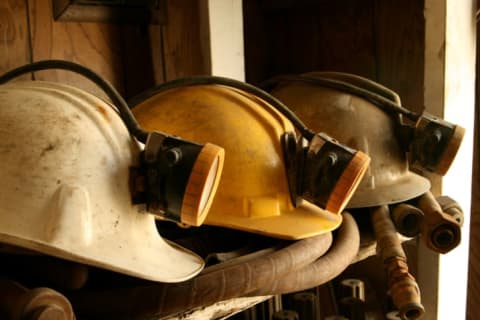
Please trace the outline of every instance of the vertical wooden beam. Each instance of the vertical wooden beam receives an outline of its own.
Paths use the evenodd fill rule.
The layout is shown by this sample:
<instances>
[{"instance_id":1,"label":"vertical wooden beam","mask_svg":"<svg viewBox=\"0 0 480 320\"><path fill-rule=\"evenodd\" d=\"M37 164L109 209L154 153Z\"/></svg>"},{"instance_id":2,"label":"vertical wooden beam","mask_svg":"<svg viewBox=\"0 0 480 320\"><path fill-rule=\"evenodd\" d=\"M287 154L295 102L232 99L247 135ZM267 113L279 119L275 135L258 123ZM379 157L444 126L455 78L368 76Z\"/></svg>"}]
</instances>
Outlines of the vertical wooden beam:
<instances>
[{"instance_id":1,"label":"vertical wooden beam","mask_svg":"<svg viewBox=\"0 0 480 320\"><path fill-rule=\"evenodd\" d=\"M424 56L425 58L423 70L424 74L424 100L425 108L430 112L439 116L443 116L444 74L444 61L445 27L446 7L445 0L438 1L434 0L425 0L425 7L424 11L425 19L425 43ZM438 295L439 255L429 249L419 240L417 248L418 248L417 274L417 281L421 290L422 302L425 308L425 320L437 320ZM432 189L435 194L440 194L441 180L436 177L436 181L432 181Z\"/></svg>"},{"instance_id":2,"label":"vertical wooden beam","mask_svg":"<svg viewBox=\"0 0 480 320\"><path fill-rule=\"evenodd\" d=\"M199 1L183 0L167 0L167 18L166 25L162 26L164 64L166 81L187 76L205 74L209 74L210 71L209 58L202 47L205 43L200 28L200 10Z\"/></svg>"},{"instance_id":3,"label":"vertical wooden beam","mask_svg":"<svg viewBox=\"0 0 480 320\"><path fill-rule=\"evenodd\" d=\"M467 299L467 315L466 319L471 320L477 319L480 312L480 224L480 54L478 49L476 55L476 93L475 110L474 151L472 189L472 205L471 210L470 233L469 264ZM477 48L480 44L480 37L477 32ZM477 19L477 29L479 24ZM479 7L477 3L477 11Z\"/></svg>"},{"instance_id":4,"label":"vertical wooden beam","mask_svg":"<svg viewBox=\"0 0 480 320\"><path fill-rule=\"evenodd\" d=\"M425 50L425 106L428 111L466 128L467 132L458 155L448 173L443 179L442 184L436 183L438 193L448 195L458 201L465 211L465 223L462 230L462 243L458 248L444 256L439 257L420 247L419 260L419 283L424 292L422 296L432 302L437 299L438 310L427 310L427 319L452 319L463 317L465 313L469 227L469 214L470 204L473 137L475 50L475 6L473 0L454 1L450 0L425 0L426 35ZM436 282L438 286L438 290L434 287Z\"/></svg>"},{"instance_id":5,"label":"vertical wooden beam","mask_svg":"<svg viewBox=\"0 0 480 320\"><path fill-rule=\"evenodd\" d=\"M209 48L205 48L209 54L210 66L210 74L218 76L223 76L243 81L245 77L244 48L243 33L243 21L242 0L202 0L203 14L204 18L202 19L204 27L204 31L208 32L208 40Z\"/></svg>"},{"instance_id":6,"label":"vertical wooden beam","mask_svg":"<svg viewBox=\"0 0 480 320\"><path fill-rule=\"evenodd\" d=\"M151 29L149 25L145 24L143 25L124 25L120 26L122 47L121 48L124 76L124 83L125 89L124 93L126 100L151 87L156 83L154 73L155 71L159 72L154 67L155 62L152 58L153 50L150 41L150 37L159 27L153 25Z\"/></svg>"},{"instance_id":7,"label":"vertical wooden beam","mask_svg":"<svg viewBox=\"0 0 480 320\"><path fill-rule=\"evenodd\" d=\"M457 200L465 211L465 220L462 232L462 242L460 246L448 254L440 257L439 290L439 320L455 319L466 314L466 307L469 239L471 199L472 165L473 149L475 81L476 25L475 13L476 9L476 0L448 0L446 10L445 78L445 101L443 115L446 120L462 125L467 130L461 147L455 160L447 175L443 178L442 193L448 195Z\"/></svg>"},{"instance_id":8,"label":"vertical wooden beam","mask_svg":"<svg viewBox=\"0 0 480 320\"><path fill-rule=\"evenodd\" d=\"M167 24L162 28L165 81L172 80L177 78L195 75L217 75L244 80L243 28L242 5L242 0L167 0Z\"/></svg>"},{"instance_id":9,"label":"vertical wooden beam","mask_svg":"<svg viewBox=\"0 0 480 320\"><path fill-rule=\"evenodd\" d=\"M29 33L27 11L26 0L9 0L0 2L0 74L30 62L31 56L29 41Z\"/></svg>"}]
</instances>

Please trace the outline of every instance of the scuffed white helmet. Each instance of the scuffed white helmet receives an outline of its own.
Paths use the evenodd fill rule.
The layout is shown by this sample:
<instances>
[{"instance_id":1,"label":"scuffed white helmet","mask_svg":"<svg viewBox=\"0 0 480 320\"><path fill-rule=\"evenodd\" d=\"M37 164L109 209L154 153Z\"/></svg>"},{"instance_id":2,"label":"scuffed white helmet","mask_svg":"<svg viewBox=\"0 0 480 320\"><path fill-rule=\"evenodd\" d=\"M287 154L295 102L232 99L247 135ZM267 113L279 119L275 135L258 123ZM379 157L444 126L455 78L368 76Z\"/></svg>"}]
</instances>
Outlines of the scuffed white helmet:
<instances>
[{"instance_id":1,"label":"scuffed white helmet","mask_svg":"<svg viewBox=\"0 0 480 320\"><path fill-rule=\"evenodd\" d=\"M0 86L0 174L2 181L0 188L0 242L35 250L42 253L154 281L171 282L182 281L194 276L203 269L203 261L194 254L178 246L167 242L158 234L153 216L133 206L129 186L129 171L139 158L140 146L131 136L117 113L104 101L79 89L62 84L34 81L8 83Z\"/></svg>"}]
</instances>

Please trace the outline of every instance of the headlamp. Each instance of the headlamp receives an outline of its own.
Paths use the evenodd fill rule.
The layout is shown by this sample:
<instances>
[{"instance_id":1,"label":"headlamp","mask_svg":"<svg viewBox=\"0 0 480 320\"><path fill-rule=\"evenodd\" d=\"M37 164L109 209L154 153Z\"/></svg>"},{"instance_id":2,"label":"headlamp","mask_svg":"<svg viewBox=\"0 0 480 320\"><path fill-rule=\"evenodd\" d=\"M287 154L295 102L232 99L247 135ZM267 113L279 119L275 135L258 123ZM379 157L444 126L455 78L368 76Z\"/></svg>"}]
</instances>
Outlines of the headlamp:
<instances>
[{"instance_id":1,"label":"headlamp","mask_svg":"<svg viewBox=\"0 0 480 320\"><path fill-rule=\"evenodd\" d=\"M401 106L400 98L395 92L375 82L365 78L347 73L333 72L315 72L296 76L279 76L265 82L262 86L268 89L284 81L299 81L352 94L363 98L375 105L398 120L398 135L400 144L404 147L405 151L410 153L412 165L419 165L425 169L443 175L447 172L456 155L464 135L464 128L433 116L425 112L420 114L409 110ZM408 125L403 122L404 118L410 120Z\"/></svg>"},{"instance_id":2,"label":"headlamp","mask_svg":"<svg viewBox=\"0 0 480 320\"><path fill-rule=\"evenodd\" d=\"M145 144L145 149L141 156L140 163L140 168L132 168L130 182L133 203L145 203L150 212L166 219L185 224L197 226L203 222L207 214L216 191L223 167L224 149L209 143L201 145L176 137L157 132L147 132L141 128L132 114L126 102L110 83L91 70L73 62L58 60L46 60L26 65L12 70L0 77L0 85L20 75L36 71L51 69L61 69L77 73L89 79L101 88L108 96L118 110L120 116L130 133L139 141Z\"/></svg>"},{"instance_id":3,"label":"headlamp","mask_svg":"<svg viewBox=\"0 0 480 320\"><path fill-rule=\"evenodd\" d=\"M365 153L347 147L323 133L315 134L307 128L299 118L288 108L273 96L262 90L246 83L227 78L211 76L199 76L175 80L160 85L134 98L130 104L132 108L151 97L168 90L186 86L213 85L220 85L240 90L266 102L287 118L301 132L302 136L298 141L294 132L285 133L282 141L291 197L294 207L300 206L302 199L313 203L322 208L334 213L340 213L348 202L359 184L369 165L370 159Z\"/></svg>"},{"instance_id":4,"label":"headlamp","mask_svg":"<svg viewBox=\"0 0 480 320\"><path fill-rule=\"evenodd\" d=\"M344 209L363 177L370 163L370 158L364 153L345 146L324 133L317 133L308 144L302 137L297 141L293 133L286 133L284 138L286 165L289 172L288 177L292 201L297 208L303 199L311 202L334 213L339 213Z\"/></svg>"},{"instance_id":5,"label":"headlamp","mask_svg":"<svg viewBox=\"0 0 480 320\"><path fill-rule=\"evenodd\" d=\"M412 139L410 148L411 152L411 160L413 165L419 165L428 170L442 175L446 174L459 148L465 132L465 129L462 127L437 118L427 113L423 113L417 122Z\"/></svg>"},{"instance_id":6,"label":"headlamp","mask_svg":"<svg viewBox=\"0 0 480 320\"><path fill-rule=\"evenodd\" d=\"M188 225L198 226L202 224L206 217L219 183L224 161L224 149L210 143L203 145L190 142L177 137L171 136L158 132L150 132L147 138L145 148L141 156L142 165L140 170L145 184L144 192L135 196L137 202L144 202L147 206L147 211L156 215L161 218Z\"/></svg>"}]
</instances>

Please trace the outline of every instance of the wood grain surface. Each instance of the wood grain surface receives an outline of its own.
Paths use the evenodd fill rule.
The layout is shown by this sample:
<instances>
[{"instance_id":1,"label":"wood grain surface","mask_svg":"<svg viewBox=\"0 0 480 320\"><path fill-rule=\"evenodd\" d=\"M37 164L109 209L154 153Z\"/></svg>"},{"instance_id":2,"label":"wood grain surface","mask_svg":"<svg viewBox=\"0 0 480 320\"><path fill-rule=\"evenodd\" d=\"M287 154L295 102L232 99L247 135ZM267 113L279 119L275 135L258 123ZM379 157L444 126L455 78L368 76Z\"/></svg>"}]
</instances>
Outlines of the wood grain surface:
<instances>
[{"instance_id":1,"label":"wood grain surface","mask_svg":"<svg viewBox=\"0 0 480 320\"><path fill-rule=\"evenodd\" d=\"M11 0L0 1L0 73L3 73L12 69L30 62L31 54L29 47L29 32L27 16L27 7L25 1ZM30 78L29 76L25 76L24 79Z\"/></svg>"},{"instance_id":2,"label":"wood grain surface","mask_svg":"<svg viewBox=\"0 0 480 320\"><path fill-rule=\"evenodd\" d=\"M79 63L93 70L112 83L120 92L124 93L124 81L122 61L121 28L117 25L101 23L58 22L53 20L51 2L42 0L28 0L30 23L30 29L32 40L32 53L33 61L48 59L61 59ZM80 76L64 71L43 71L35 74L35 79L42 80L59 81L70 84L98 95L105 96L94 84Z\"/></svg>"}]
</instances>

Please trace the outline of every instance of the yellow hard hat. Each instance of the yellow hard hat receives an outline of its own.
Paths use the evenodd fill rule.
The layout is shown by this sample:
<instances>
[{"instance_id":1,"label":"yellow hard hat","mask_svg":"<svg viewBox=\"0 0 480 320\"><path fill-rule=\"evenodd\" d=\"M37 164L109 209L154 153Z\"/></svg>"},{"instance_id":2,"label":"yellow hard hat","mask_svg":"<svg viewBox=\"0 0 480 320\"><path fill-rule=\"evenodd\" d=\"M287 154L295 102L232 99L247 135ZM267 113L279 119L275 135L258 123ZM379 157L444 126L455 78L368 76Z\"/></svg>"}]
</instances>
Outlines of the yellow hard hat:
<instances>
[{"instance_id":1,"label":"yellow hard hat","mask_svg":"<svg viewBox=\"0 0 480 320\"><path fill-rule=\"evenodd\" d=\"M265 101L245 91L224 85L205 84L168 86L166 90L154 92L133 108L133 113L140 124L148 130L164 130L198 142L211 141L226 148L224 170L217 194L205 222L209 224L259 233L281 238L294 239L302 238L326 232L338 227L341 221L340 211L357 186L368 164L368 159L363 153L353 152L355 160L348 163L349 169L342 172L347 174L341 177L348 187L337 189L336 212L322 209L307 201L292 204L284 155L289 143L285 139L294 135L295 129L287 118ZM326 144L330 143L318 137L317 149L321 149L320 140Z\"/></svg>"},{"instance_id":2,"label":"yellow hard hat","mask_svg":"<svg viewBox=\"0 0 480 320\"><path fill-rule=\"evenodd\" d=\"M347 206L351 208L368 207L400 202L419 196L429 190L430 184L427 179L410 171L406 154L398 135L398 119L365 98L343 89L322 82L318 83L314 79L342 79L346 77L353 82L366 83L359 77L349 77L341 74L329 73L311 73L296 77L287 77L276 81L276 85L271 90L272 95L284 103L302 119L306 125L315 130L321 130L335 137L341 142L365 152L371 157L371 164L360 185ZM392 100L399 99L395 94L378 85L369 81L369 86Z\"/></svg>"},{"instance_id":3,"label":"yellow hard hat","mask_svg":"<svg viewBox=\"0 0 480 320\"><path fill-rule=\"evenodd\" d=\"M147 214L139 205L133 205L129 184L130 168L138 165L141 146L131 136L115 110L102 100L81 90L63 84L35 81L9 83L0 86L0 174L2 181L0 188L0 242L33 250L50 255L150 280L169 282L183 281L198 274L203 268L202 258L181 247L167 242L157 232L154 215Z\"/></svg>"}]
</instances>

